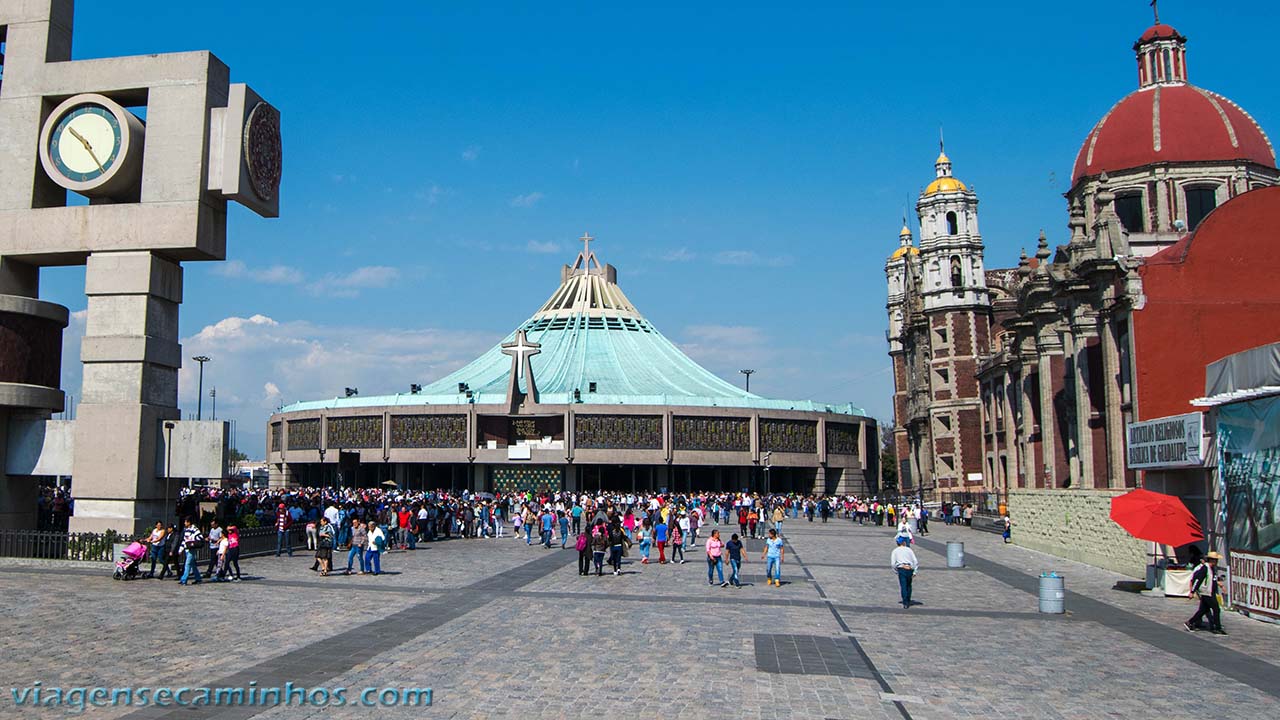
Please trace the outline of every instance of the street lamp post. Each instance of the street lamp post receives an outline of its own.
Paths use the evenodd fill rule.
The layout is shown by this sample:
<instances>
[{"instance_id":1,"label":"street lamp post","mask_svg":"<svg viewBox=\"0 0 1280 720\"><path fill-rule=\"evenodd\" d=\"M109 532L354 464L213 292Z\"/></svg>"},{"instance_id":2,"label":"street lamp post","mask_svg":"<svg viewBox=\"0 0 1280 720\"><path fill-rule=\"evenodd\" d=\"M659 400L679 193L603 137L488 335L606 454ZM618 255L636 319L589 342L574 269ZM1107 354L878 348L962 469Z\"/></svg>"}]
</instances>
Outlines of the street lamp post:
<instances>
[{"instance_id":1,"label":"street lamp post","mask_svg":"<svg viewBox=\"0 0 1280 720\"><path fill-rule=\"evenodd\" d=\"M739 372L745 376L745 390L750 393L750 376L756 372L754 369L743 369Z\"/></svg>"},{"instance_id":2,"label":"street lamp post","mask_svg":"<svg viewBox=\"0 0 1280 720\"><path fill-rule=\"evenodd\" d=\"M203 355L199 355L191 358L199 364L199 380L197 398L198 405L197 420L202 420L203 377L203 365L211 359L207 356Z\"/></svg>"},{"instance_id":3,"label":"street lamp post","mask_svg":"<svg viewBox=\"0 0 1280 720\"><path fill-rule=\"evenodd\" d=\"M766 497L771 496L770 467L771 451L767 451L763 456L764 468L764 472L766 483Z\"/></svg>"}]
</instances>

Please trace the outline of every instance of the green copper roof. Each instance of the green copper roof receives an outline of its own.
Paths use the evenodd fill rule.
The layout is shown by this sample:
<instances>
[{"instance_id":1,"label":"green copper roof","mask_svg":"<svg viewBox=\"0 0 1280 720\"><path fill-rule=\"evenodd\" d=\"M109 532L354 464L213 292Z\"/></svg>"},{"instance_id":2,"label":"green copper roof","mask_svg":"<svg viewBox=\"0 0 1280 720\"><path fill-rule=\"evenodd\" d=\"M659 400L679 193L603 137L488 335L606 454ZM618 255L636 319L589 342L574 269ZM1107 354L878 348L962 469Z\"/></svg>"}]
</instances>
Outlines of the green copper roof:
<instances>
[{"instance_id":1,"label":"green copper roof","mask_svg":"<svg viewBox=\"0 0 1280 720\"><path fill-rule=\"evenodd\" d=\"M539 311L500 343L464 367L424 387L420 393L356 397L295 403L283 411L379 406L504 404L513 367L512 349L504 352L504 345L514 345L522 330L529 344L540 346L528 356L539 404L573 403L576 389L583 405L674 405L810 411L863 415L863 410L850 404L834 405L805 401L773 400L750 394L701 367L658 331L635 309L616 283L616 269L600 265L593 252L584 248L573 265L563 267L561 284ZM527 393L527 378L520 377L520 388ZM463 383L472 397L458 391Z\"/></svg>"}]
</instances>

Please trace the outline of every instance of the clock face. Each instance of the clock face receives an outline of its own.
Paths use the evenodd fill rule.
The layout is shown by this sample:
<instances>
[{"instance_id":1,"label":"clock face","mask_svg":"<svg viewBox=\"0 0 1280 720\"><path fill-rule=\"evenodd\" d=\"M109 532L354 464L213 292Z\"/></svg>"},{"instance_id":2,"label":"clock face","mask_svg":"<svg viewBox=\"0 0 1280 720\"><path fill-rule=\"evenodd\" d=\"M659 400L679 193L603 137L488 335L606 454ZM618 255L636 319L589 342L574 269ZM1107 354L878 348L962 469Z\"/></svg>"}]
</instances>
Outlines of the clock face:
<instances>
[{"instance_id":1,"label":"clock face","mask_svg":"<svg viewBox=\"0 0 1280 720\"><path fill-rule=\"evenodd\" d=\"M50 134L48 155L59 173L74 182L90 182L106 174L117 161L122 142L119 120L111 110L98 104L86 103L74 107L60 118Z\"/></svg>"}]
</instances>

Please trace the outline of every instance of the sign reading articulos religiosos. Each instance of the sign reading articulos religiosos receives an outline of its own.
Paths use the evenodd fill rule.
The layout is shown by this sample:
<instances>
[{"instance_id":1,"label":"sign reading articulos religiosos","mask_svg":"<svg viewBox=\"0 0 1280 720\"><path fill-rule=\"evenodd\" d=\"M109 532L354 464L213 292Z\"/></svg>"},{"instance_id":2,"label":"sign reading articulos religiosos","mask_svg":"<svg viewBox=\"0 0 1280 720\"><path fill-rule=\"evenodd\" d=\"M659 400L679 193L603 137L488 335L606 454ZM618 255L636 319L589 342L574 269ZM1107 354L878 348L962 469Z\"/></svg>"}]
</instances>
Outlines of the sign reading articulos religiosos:
<instances>
[{"instance_id":1,"label":"sign reading articulos religiosos","mask_svg":"<svg viewBox=\"0 0 1280 720\"><path fill-rule=\"evenodd\" d=\"M1147 469L1189 467L1197 467L1203 465L1202 440L1202 413L1191 413L1128 424L1126 434L1127 464L1130 469Z\"/></svg>"}]
</instances>

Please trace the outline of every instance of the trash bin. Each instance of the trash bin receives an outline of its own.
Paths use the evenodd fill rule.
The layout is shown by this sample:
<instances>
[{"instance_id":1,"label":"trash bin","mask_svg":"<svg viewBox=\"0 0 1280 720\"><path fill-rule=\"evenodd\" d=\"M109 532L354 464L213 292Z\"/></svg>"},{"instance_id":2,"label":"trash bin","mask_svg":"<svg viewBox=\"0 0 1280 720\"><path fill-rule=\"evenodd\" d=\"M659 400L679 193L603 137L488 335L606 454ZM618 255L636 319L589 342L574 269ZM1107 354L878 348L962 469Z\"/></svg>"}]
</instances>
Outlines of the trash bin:
<instances>
[{"instance_id":1,"label":"trash bin","mask_svg":"<svg viewBox=\"0 0 1280 720\"><path fill-rule=\"evenodd\" d=\"M1039 580L1039 612L1051 614L1061 614L1065 612L1064 602L1065 592L1065 578L1054 571L1042 573Z\"/></svg>"},{"instance_id":2,"label":"trash bin","mask_svg":"<svg viewBox=\"0 0 1280 720\"><path fill-rule=\"evenodd\" d=\"M964 544L961 542L947 542L947 568L962 568L965 566L964 555Z\"/></svg>"}]
</instances>

